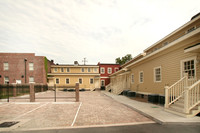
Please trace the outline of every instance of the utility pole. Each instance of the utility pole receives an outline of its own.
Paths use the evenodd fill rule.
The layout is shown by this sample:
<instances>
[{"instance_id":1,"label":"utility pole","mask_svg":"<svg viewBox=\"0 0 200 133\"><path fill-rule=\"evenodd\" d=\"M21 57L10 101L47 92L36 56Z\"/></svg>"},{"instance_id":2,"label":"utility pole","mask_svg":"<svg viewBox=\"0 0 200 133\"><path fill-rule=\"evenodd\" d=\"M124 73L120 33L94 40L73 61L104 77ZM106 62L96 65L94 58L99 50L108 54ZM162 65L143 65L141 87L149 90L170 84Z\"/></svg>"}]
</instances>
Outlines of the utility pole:
<instances>
[{"instance_id":1,"label":"utility pole","mask_svg":"<svg viewBox=\"0 0 200 133\"><path fill-rule=\"evenodd\" d=\"M85 57L82 62L84 62L84 64L85 66L87 61Z\"/></svg>"}]
</instances>

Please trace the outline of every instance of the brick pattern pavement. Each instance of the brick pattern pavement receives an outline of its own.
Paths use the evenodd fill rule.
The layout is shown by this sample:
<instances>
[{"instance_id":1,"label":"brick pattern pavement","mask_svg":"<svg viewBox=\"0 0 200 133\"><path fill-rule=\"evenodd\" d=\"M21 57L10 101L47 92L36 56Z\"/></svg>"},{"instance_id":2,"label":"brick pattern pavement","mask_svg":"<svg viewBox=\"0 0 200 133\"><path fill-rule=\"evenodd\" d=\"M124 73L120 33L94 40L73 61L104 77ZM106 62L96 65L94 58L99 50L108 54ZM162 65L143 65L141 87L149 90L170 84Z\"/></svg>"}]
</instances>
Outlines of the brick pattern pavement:
<instances>
[{"instance_id":1,"label":"brick pattern pavement","mask_svg":"<svg viewBox=\"0 0 200 133\"><path fill-rule=\"evenodd\" d=\"M18 126L16 130L23 129L41 128L64 127L70 127L74 119L76 114L77 113L76 122L75 120L74 126L88 126L97 125L118 124L122 124L140 122L151 122L151 120L136 112L126 106L122 104L117 102L111 98L100 92L97 91L93 92L88 91L84 92L80 92L80 96L80 102L72 102L74 101L65 100L56 103L51 101L39 102L32 103L28 102L24 103L22 102L15 103L17 102L5 103L5 102L0 104L0 121L15 120L26 120L26 122ZM58 95L73 95L75 92L62 92ZM49 92L47 93L39 94L45 96L50 94ZM80 108L78 114L77 111L79 106ZM81 101L82 105L80 106Z\"/></svg>"}]
</instances>

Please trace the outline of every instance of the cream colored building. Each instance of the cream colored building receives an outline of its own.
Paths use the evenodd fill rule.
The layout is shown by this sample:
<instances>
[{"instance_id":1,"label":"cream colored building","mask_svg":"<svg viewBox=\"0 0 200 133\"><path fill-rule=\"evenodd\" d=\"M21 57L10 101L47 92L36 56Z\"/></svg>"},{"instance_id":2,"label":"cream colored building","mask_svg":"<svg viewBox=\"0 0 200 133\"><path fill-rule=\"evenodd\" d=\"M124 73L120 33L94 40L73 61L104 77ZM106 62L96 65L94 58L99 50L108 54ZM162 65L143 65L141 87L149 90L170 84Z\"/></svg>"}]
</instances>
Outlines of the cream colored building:
<instances>
[{"instance_id":1,"label":"cream colored building","mask_svg":"<svg viewBox=\"0 0 200 133\"><path fill-rule=\"evenodd\" d=\"M167 93L164 86L171 86L176 83L180 85L175 88L184 88L182 89L188 88L200 79L200 16L197 16L190 21L171 33L154 44L143 51L143 53L139 55L134 58L129 62L123 65L121 70L115 73L110 76L111 82L107 89L111 89L112 93L120 94L123 90L128 89L133 91L137 93L149 95L152 94L166 95L168 93L170 93L170 97L174 96L175 97L183 97L185 91L181 91L177 89L169 90ZM178 81L184 78L184 73L188 73L187 79L187 86L184 86L186 83L184 82L180 84ZM199 91L199 87L197 87L197 97L196 101L197 101L196 105L199 105L200 101ZM173 103L168 103L168 107ZM167 98L167 102L169 102L169 99ZM170 100L174 103L176 101ZM196 94L191 94L196 96Z\"/></svg>"},{"instance_id":2,"label":"cream colored building","mask_svg":"<svg viewBox=\"0 0 200 133\"><path fill-rule=\"evenodd\" d=\"M80 65L77 63L73 64L75 65L51 65L51 73L48 73L49 79L48 77L49 83L49 85L53 85L55 84L58 86L69 86L67 87L74 86L78 81L79 85L79 88L81 88L93 90L96 88L100 88L100 81L99 66L95 65Z\"/></svg>"}]
</instances>

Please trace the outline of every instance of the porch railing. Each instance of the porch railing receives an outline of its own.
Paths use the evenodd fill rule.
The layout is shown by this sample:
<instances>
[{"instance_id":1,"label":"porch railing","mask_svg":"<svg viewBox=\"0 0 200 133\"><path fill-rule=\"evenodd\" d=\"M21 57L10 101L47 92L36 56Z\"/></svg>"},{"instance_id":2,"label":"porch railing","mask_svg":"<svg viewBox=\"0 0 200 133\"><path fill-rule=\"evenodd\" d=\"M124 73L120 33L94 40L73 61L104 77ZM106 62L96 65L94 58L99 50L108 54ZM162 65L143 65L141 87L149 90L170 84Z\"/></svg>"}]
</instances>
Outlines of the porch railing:
<instances>
[{"instance_id":1,"label":"porch railing","mask_svg":"<svg viewBox=\"0 0 200 133\"><path fill-rule=\"evenodd\" d=\"M169 106L170 105L176 101L182 96L184 91L185 91L185 87L188 86L188 78L187 74L184 74L184 77L182 78L171 86L170 87L166 86L165 89L165 108L168 108Z\"/></svg>"},{"instance_id":2,"label":"porch railing","mask_svg":"<svg viewBox=\"0 0 200 133\"><path fill-rule=\"evenodd\" d=\"M185 113L189 113L191 109L195 107L196 105L200 104L200 80L199 80L191 86L186 90L185 89L184 98L184 107Z\"/></svg>"}]
</instances>

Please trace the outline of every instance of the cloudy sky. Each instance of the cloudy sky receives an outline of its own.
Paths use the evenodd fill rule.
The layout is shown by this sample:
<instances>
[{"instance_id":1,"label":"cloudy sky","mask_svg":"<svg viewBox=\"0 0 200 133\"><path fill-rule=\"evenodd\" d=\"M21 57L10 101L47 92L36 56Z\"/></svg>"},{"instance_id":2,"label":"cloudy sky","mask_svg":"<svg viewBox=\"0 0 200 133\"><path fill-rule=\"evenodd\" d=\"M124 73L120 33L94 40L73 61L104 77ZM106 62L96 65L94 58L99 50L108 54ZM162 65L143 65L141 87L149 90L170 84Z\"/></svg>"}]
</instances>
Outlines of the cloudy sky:
<instances>
[{"instance_id":1,"label":"cloudy sky","mask_svg":"<svg viewBox=\"0 0 200 133\"><path fill-rule=\"evenodd\" d=\"M161 39L190 20L192 16L200 12L200 0L0 0L0 52L35 53L39 56L45 56L49 59L53 59L56 63L65 64L72 64L76 59L81 64L84 57L88 60L87 64L97 64L98 62L107 63L115 63L115 58L124 56L131 53L133 57L143 52L143 50Z\"/></svg>"}]
</instances>

